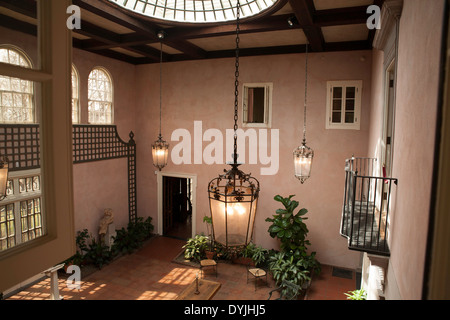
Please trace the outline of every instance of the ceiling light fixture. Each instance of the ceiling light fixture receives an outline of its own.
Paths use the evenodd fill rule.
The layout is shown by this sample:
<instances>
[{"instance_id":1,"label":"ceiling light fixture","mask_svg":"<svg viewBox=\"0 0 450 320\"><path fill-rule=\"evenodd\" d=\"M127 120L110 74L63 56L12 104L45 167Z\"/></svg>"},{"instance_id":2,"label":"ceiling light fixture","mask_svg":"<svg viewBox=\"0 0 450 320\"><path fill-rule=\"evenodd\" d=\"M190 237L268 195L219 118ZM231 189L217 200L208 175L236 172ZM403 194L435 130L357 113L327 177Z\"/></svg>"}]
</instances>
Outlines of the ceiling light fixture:
<instances>
[{"instance_id":1,"label":"ceiling light fixture","mask_svg":"<svg viewBox=\"0 0 450 320\"><path fill-rule=\"evenodd\" d=\"M311 169L314 156L314 152L311 148L306 145L306 131L307 109L307 100L308 78L308 44L306 44L306 54L305 77L305 90L304 113L303 140L302 145L295 149L293 154L294 156L294 161L295 177L300 180L302 184L310 177L311 173Z\"/></svg>"},{"instance_id":2,"label":"ceiling light fixture","mask_svg":"<svg viewBox=\"0 0 450 320\"><path fill-rule=\"evenodd\" d=\"M234 112L234 145L233 162L229 163L231 167L230 171L225 170L225 174L221 174L210 182L208 186L208 190L213 230L213 241L222 245L228 250L239 247L245 246L250 242L252 237L258 199L260 190L258 180L238 169L240 165L237 161L238 158L237 147L238 113L239 63L240 3L238 0L236 10L237 14L236 41L235 99Z\"/></svg>"},{"instance_id":3,"label":"ceiling light fixture","mask_svg":"<svg viewBox=\"0 0 450 320\"><path fill-rule=\"evenodd\" d=\"M162 45L163 47L162 40L164 39L165 35L164 31L160 31L157 35L160 40L160 119L159 134L158 138L152 145L152 149L153 165L159 169L160 172L167 164L168 162L169 145L162 137L161 131L162 125L162 70L163 54Z\"/></svg>"}]
</instances>

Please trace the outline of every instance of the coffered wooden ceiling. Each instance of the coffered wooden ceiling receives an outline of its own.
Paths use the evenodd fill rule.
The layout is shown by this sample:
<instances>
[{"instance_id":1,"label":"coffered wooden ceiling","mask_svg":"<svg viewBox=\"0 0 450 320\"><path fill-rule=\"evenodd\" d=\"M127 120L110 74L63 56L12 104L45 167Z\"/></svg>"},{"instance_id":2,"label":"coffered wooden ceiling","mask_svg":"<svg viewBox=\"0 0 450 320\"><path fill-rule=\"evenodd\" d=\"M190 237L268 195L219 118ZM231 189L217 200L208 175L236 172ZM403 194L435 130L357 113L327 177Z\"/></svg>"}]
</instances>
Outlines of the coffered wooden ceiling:
<instances>
[{"instance_id":1,"label":"coffered wooden ceiling","mask_svg":"<svg viewBox=\"0 0 450 320\"><path fill-rule=\"evenodd\" d=\"M163 42L163 61L171 61L222 58L235 56L235 41L236 27L235 22L193 24L166 22L149 18L126 10L106 0L72 0L73 4L81 7L81 29L73 31L73 46L77 48L133 64L159 63L160 55L160 41L156 34L162 30L166 33ZM305 44L309 42L309 50L313 52L347 51L352 50L370 50L375 32L367 28L366 23L369 16L366 11L368 6L374 4L381 7L385 0L280 0L273 7L259 15L241 21L240 32L240 56L266 55L305 52ZM0 0L0 26L33 35L37 34L36 21L36 0ZM291 27L287 21L292 18L295 23Z\"/></svg>"}]
</instances>

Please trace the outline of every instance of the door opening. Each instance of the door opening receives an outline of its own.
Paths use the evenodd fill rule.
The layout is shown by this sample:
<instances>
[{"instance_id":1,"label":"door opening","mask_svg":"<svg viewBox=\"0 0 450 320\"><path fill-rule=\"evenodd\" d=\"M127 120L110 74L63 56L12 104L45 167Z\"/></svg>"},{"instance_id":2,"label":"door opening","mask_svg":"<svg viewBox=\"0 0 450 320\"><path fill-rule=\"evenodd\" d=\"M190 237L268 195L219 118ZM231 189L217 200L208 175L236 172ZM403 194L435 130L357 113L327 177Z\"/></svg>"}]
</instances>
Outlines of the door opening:
<instances>
[{"instance_id":1,"label":"door opening","mask_svg":"<svg viewBox=\"0 0 450 320\"><path fill-rule=\"evenodd\" d=\"M162 223L162 235L185 240L192 237L192 218L193 206L192 208L193 183L192 179L179 177L167 176L163 176L162 186L163 190L162 199Z\"/></svg>"}]
</instances>

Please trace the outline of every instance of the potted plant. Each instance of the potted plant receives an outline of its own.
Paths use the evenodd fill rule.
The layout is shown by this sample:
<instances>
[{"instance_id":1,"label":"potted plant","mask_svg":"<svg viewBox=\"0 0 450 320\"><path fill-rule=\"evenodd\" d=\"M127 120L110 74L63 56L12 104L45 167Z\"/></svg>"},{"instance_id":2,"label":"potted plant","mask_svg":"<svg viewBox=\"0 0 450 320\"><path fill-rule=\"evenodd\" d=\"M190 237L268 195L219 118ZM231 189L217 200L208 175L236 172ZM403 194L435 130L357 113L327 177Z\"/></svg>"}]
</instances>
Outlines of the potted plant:
<instances>
[{"instance_id":1,"label":"potted plant","mask_svg":"<svg viewBox=\"0 0 450 320\"><path fill-rule=\"evenodd\" d=\"M308 254L307 247L311 244L307 239L307 235L309 231L304 221L308 218L304 216L309 212L304 207L295 213L295 211L299 205L299 201L291 200L295 196L284 197L277 195L274 200L281 203L284 208L277 209L273 218L267 218L266 221L271 223L268 229L270 237L280 239L280 244L281 252L272 256L268 266L274 277L275 281L279 284L285 279L305 289L310 285L311 279L314 273L318 274L321 270L320 264L316 258L316 252Z\"/></svg>"},{"instance_id":2,"label":"potted plant","mask_svg":"<svg viewBox=\"0 0 450 320\"><path fill-rule=\"evenodd\" d=\"M193 238L189 238L187 242L183 247L185 250L184 255L185 259L197 261L197 262L201 260L206 256L205 253L208 246L208 237L203 235L197 235Z\"/></svg>"},{"instance_id":3,"label":"potted plant","mask_svg":"<svg viewBox=\"0 0 450 320\"><path fill-rule=\"evenodd\" d=\"M351 291L347 293L344 293L347 297L348 300L367 300L367 293L364 289L361 289L357 290Z\"/></svg>"}]
</instances>

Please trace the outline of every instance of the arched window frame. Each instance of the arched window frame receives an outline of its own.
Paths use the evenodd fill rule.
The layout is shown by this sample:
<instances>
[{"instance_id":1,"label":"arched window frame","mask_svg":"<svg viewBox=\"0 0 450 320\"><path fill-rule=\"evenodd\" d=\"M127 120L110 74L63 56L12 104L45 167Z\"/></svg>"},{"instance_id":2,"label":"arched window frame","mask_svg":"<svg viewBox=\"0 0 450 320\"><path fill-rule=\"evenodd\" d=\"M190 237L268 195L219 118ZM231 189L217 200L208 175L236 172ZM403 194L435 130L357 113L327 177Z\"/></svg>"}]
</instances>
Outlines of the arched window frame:
<instances>
[{"instance_id":1,"label":"arched window frame","mask_svg":"<svg viewBox=\"0 0 450 320\"><path fill-rule=\"evenodd\" d=\"M112 77L110 73L106 68L102 67L96 67L92 69L89 75L88 82L88 124L102 124L109 125L114 123L114 97L113 82ZM105 119L102 121L98 119L103 116L102 114L103 111L96 111L92 110L95 104L107 104L106 113L109 111L110 115L108 117L108 114L104 115ZM110 91L102 91L100 87L92 88L93 81L97 82L100 81L104 84L109 82ZM93 79L93 75L95 71L101 72L106 76L106 80L100 79ZM99 93L107 96L105 99L98 99Z\"/></svg>"},{"instance_id":2,"label":"arched window frame","mask_svg":"<svg viewBox=\"0 0 450 320\"><path fill-rule=\"evenodd\" d=\"M34 91L34 85L32 81L12 77L4 76L0 76L0 123L13 124L19 123L22 124L28 124L35 123L36 116ZM0 44L0 50L5 50L12 51L19 55L19 63L11 63L8 57L8 62L4 62L11 64L31 69L33 69L33 64L31 59L25 51L16 46L8 44ZM16 107L15 105L21 100L21 104L25 103L24 100L28 100L28 120L24 121L23 118L17 119L5 119L4 113L7 112L4 108L11 108L11 110L16 109L23 108L23 106ZM9 86L9 90L3 89L1 81L5 81ZM3 99L7 100L10 95L10 103L14 106L7 106ZM20 90L15 90L12 87L15 81L16 85L20 86ZM21 90L25 86L29 91ZM20 59L22 59L26 64L21 63ZM20 111L24 112L24 108Z\"/></svg>"},{"instance_id":3,"label":"arched window frame","mask_svg":"<svg viewBox=\"0 0 450 320\"><path fill-rule=\"evenodd\" d=\"M71 78L72 90L72 124L76 124L80 123L80 104L79 100L80 96L80 80L79 73L75 65L73 63L72 66Z\"/></svg>"}]
</instances>

